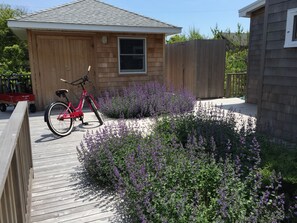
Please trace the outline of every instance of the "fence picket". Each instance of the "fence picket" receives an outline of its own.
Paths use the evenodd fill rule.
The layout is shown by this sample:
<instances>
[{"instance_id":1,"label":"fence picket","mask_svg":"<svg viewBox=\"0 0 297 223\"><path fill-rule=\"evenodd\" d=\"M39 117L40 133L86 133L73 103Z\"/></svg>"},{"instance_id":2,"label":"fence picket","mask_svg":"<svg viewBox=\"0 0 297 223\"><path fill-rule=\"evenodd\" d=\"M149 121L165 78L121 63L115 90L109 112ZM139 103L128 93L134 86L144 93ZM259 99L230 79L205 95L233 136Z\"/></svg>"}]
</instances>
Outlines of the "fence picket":
<instances>
[{"instance_id":1,"label":"fence picket","mask_svg":"<svg viewBox=\"0 0 297 223\"><path fill-rule=\"evenodd\" d=\"M225 97L241 97L245 95L246 93L246 87L247 73L227 73L226 76L226 88Z\"/></svg>"}]
</instances>

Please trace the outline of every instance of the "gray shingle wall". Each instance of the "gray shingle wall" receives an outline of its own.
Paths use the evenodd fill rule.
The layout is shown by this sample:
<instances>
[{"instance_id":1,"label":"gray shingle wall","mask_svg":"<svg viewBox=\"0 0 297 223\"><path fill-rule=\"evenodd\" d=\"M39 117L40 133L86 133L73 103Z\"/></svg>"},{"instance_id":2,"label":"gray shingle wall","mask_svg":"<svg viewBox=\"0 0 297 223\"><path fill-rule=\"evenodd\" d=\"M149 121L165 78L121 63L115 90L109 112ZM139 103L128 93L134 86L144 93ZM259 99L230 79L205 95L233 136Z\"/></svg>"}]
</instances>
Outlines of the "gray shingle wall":
<instances>
[{"instance_id":1,"label":"gray shingle wall","mask_svg":"<svg viewBox=\"0 0 297 223\"><path fill-rule=\"evenodd\" d=\"M249 56L248 76L247 91L247 102L250 103L257 103L257 99L259 95L258 89L259 87L259 79L261 76L261 60L262 46L263 40L264 8L258 10L251 15L251 26L250 33Z\"/></svg>"},{"instance_id":2,"label":"gray shingle wall","mask_svg":"<svg viewBox=\"0 0 297 223\"><path fill-rule=\"evenodd\" d=\"M297 8L297 1L285 0L280 1L272 0L267 0L265 11L268 10L267 25L267 33L265 53L265 58L263 78L261 103L260 112L260 117L258 121L258 125L259 129L268 132L273 136L291 142L297 143L297 61L297 48L284 48L286 26L287 10L291 8Z\"/></svg>"}]
</instances>

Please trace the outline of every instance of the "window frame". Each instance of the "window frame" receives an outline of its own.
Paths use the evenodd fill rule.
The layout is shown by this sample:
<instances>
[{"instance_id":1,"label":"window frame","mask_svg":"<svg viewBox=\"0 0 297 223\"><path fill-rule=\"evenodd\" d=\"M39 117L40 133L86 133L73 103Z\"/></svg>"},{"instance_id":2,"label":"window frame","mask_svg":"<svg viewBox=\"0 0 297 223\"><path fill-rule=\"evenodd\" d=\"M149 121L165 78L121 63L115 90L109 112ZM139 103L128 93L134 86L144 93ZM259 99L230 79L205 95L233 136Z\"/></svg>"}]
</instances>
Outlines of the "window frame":
<instances>
[{"instance_id":1,"label":"window frame","mask_svg":"<svg viewBox=\"0 0 297 223\"><path fill-rule=\"evenodd\" d=\"M118 65L119 73L120 75L133 74L147 74L147 41L145 37L128 37L122 36L124 37L118 37ZM144 71L134 70L136 71L130 71L132 70L126 71L121 71L120 62L121 64L120 44L120 40L123 39L128 39L143 40L144 46ZM133 55L132 53L131 55Z\"/></svg>"},{"instance_id":2,"label":"window frame","mask_svg":"<svg viewBox=\"0 0 297 223\"><path fill-rule=\"evenodd\" d=\"M296 20L297 14L297 8L287 9L287 19L286 26L285 41L284 48L288 48L297 47L297 40L296 36L297 28L297 18ZM294 35L295 33L295 37Z\"/></svg>"}]
</instances>

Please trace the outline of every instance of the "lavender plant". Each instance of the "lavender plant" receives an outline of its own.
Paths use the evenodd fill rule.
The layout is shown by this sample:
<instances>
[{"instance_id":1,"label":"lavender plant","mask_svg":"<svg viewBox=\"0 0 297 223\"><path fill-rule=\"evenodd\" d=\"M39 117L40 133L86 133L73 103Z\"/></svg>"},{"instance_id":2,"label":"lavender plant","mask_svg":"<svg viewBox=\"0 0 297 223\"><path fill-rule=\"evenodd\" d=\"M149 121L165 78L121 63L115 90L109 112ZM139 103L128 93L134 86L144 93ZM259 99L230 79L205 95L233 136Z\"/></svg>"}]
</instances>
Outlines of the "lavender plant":
<instances>
[{"instance_id":1,"label":"lavender plant","mask_svg":"<svg viewBox=\"0 0 297 223\"><path fill-rule=\"evenodd\" d=\"M122 89L118 91L114 90L110 92L108 91L105 92L102 98L100 98L101 110L106 116L113 118L135 118L148 117L161 114L168 113L177 114L187 112L192 110L195 100L195 98L188 93L184 91L175 92L172 90L167 91L165 86L157 82L150 82L142 85L136 84L129 87Z\"/></svg>"},{"instance_id":2,"label":"lavender plant","mask_svg":"<svg viewBox=\"0 0 297 223\"><path fill-rule=\"evenodd\" d=\"M252 131L248 125L248 129L243 125L242 131L236 124L234 113L232 111L226 112L220 108L209 105L203 105L200 103L197 108L195 112L186 114L179 116L169 116L158 121L155 128L155 133L163 135L165 137L175 136L179 142L185 145L189 136L189 135L193 135L197 138L203 136L209 144L212 138L214 138L216 142L216 146L218 147L217 152L224 156L227 142L230 141L234 144L240 142L240 135L246 136L245 132L246 133ZM237 146L233 146L233 149L237 149ZM240 134L240 130L245 133Z\"/></svg>"},{"instance_id":3,"label":"lavender plant","mask_svg":"<svg viewBox=\"0 0 297 223\"><path fill-rule=\"evenodd\" d=\"M188 136L186 143L183 145L173 133L170 137L159 134L152 134L143 138L139 132L130 130L122 121L120 124L107 126L93 134L87 134L78 150L79 158L88 173L100 183L115 190L121 197L124 204L127 208L126 215L130 222L260 222L280 222L284 217L284 206L283 195L280 191L281 185L280 176L273 174L269 184L265 185L260 169L260 146L255 138L250 142L241 136L238 143L232 143L229 139L225 145L226 153L225 157L220 157L214 136L209 140L201 134L198 138L192 131ZM239 146L243 153L238 155L232 153L235 146Z\"/></svg>"}]
</instances>

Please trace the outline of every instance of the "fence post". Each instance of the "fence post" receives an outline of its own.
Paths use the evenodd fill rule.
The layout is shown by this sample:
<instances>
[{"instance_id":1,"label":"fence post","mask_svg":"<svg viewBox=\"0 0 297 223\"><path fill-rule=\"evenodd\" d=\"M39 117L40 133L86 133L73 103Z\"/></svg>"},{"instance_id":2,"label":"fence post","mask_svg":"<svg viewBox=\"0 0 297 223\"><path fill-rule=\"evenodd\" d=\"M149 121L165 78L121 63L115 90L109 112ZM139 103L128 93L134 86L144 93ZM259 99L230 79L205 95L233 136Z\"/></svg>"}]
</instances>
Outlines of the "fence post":
<instances>
[{"instance_id":1,"label":"fence post","mask_svg":"<svg viewBox=\"0 0 297 223\"><path fill-rule=\"evenodd\" d=\"M231 91L230 93L231 89L231 74L227 73L226 76L227 74L226 87L226 96L227 98L230 97Z\"/></svg>"}]
</instances>

